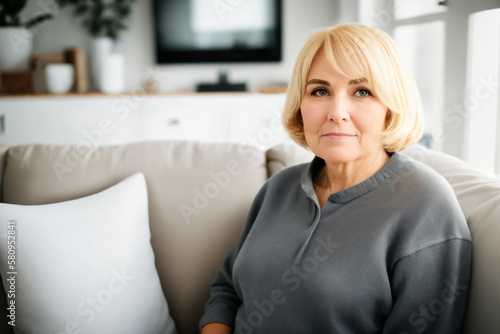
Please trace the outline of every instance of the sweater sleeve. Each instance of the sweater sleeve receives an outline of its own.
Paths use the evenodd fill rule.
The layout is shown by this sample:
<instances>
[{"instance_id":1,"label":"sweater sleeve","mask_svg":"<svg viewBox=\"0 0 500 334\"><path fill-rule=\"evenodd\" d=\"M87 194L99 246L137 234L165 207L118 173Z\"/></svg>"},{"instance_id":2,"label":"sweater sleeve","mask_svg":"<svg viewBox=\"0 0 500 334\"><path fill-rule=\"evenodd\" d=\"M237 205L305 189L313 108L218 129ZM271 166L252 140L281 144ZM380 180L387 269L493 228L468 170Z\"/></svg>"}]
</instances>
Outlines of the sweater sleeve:
<instances>
[{"instance_id":1,"label":"sweater sleeve","mask_svg":"<svg viewBox=\"0 0 500 334\"><path fill-rule=\"evenodd\" d=\"M237 244L226 257L223 263L210 287L210 296L205 306L205 312L199 322L200 329L207 324L212 323L221 323L227 325L232 328L235 328L235 320L237 312L241 302L235 290L233 280L233 267L237 256L242 246L248 235L259 212L266 193L267 182L261 189L254 200L249 212L243 231Z\"/></svg>"},{"instance_id":2,"label":"sweater sleeve","mask_svg":"<svg viewBox=\"0 0 500 334\"><path fill-rule=\"evenodd\" d=\"M392 273L391 288L393 299L393 306L386 320L382 333L389 334L430 333L449 334L460 333L467 300L471 271L471 241L457 238L438 243L409 255L397 261Z\"/></svg>"}]
</instances>

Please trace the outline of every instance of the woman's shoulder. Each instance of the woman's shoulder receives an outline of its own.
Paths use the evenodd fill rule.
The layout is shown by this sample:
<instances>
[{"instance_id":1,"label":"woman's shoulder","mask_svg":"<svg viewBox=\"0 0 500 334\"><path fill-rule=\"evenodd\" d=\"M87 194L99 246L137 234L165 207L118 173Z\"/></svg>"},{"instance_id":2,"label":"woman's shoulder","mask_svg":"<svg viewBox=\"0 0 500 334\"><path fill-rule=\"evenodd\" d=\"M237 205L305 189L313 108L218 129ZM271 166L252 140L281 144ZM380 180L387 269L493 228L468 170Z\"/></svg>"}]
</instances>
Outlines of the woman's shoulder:
<instances>
[{"instance_id":1,"label":"woman's shoulder","mask_svg":"<svg viewBox=\"0 0 500 334\"><path fill-rule=\"evenodd\" d=\"M415 160L401 154L397 154L398 163L393 175L388 182L391 200L395 207L400 207L413 221L417 221L421 220L430 222L437 219L442 222L447 221L456 226L458 221L458 225L462 225L466 226L464 215L452 187L444 177L430 167L421 162Z\"/></svg>"},{"instance_id":2,"label":"woman's shoulder","mask_svg":"<svg viewBox=\"0 0 500 334\"><path fill-rule=\"evenodd\" d=\"M465 222L464 216L453 189L446 179L432 168L423 163L398 153L399 167L391 181L391 186L395 195L401 205L407 207L415 215L421 217L426 217L431 216L444 218L448 217L451 221L458 220Z\"/></svg>"},{"instance_id":3,"label":"woman's shoulder","mask_svg":"<svg viewBox=\"0 0 500 334\"><path fill-rule=\"evenodd\" d=\"M427 198L434 197L443 197L441 196L455 198L455 195L451 186L445 178L433 169L425 164L399 153L395 153L396 162L391 171L393 174L390 181L390 185L394 190L394 191L403 193L410 192L415 196L420 195Z\"/></svg>"},{"instance_id":4,"label":"woman's shoulder","mask_svg":"<svg viewBox=\"0 0 500 334\"><path fill-rule=\"evenodd\" d=\"M397 158L398 165L393 176L388 183L390 187L390 196L388 197L392 207L397 208L400 224L397 224L397 233L404 242L400 245L404 250L400 254L408 254L432 245L455 239L470 241L471 239L466 220L453 190L446 179L430 167L423 163L398 153Z\"/></svg>"}]
</instances>

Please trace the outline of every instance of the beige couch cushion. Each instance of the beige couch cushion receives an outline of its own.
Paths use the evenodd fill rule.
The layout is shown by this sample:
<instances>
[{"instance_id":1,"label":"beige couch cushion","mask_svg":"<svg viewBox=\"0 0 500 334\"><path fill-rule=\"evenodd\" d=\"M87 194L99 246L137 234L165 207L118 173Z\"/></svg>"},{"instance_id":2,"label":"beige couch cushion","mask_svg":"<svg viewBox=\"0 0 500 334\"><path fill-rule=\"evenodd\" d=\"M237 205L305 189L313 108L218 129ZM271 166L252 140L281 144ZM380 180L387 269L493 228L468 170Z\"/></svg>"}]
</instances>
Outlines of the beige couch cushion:
<instances>
[{"instance_id":1,"label":"beige couch cushion","mask_svg":"<svg viewBox=\"0 0 500 334\"><path fill-rule=\"evenodd\" d=\"M428 165L446 178L453 188L467 220L473 241L473 266L472 279L468 305L464 326L464 333L500 333L500 245L500 177L477 171L461 160L448 155L427 149L419 145L415 145L402 152L406 155L423 162Z\"/></svg>"},{"instance_id":2,"label":"beige couch cushion","mask_svg":"<svg viewBox=\"0 0 500 334\"><path fill-rule=\"evenodd\" d=\"M282 169L286 167L294 165L311 161L314 157L314 155L310 150L303 148L297 144L284 143L276 146L268 150L266 154L268 173L269 177L273 175Z\"/></svg>"},{"instance_id":3,"label":"beige couch cushion","mask_svg":"<svg viewBox=\"0 0 500 334\"><path fill-rule=\"evenodd\" d=\"M145 142L127 145L93 148L85 152L79 152L78 148L65 146L31 145L12 147L9 151L5 173L4 202L20 204L41 204L79 198L102 190L137 172L145 174L148 190L151 233L157 268L168 304L180 333L196 333L198 321L209 293L209 286L222 260L236 242L253 198L267 178L264 154L248 147L232 144L210 144L179 142Z\"/></svg>"}]
</instances>

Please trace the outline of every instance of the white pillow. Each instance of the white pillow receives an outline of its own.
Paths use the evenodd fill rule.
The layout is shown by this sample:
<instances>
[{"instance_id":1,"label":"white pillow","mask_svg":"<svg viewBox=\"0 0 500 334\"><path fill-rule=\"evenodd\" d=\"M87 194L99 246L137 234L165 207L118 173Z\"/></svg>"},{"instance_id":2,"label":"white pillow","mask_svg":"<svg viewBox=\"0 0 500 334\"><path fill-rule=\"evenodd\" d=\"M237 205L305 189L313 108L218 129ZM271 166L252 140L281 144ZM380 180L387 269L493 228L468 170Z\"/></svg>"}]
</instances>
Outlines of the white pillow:
<instances>
[{"instance_id":1,"label":"white pillow","mask_svg":"<svg viewBox=\"0 0 500 334\"><path fill-rule=\"evenodd\" d=\"M147 193L144 176L138 173L99 193L79 199L53 204L26 206L0 203L0 266L4 287L8 296L8 306L14 301L15 329L21 333L91 333L95 334L102 333L175 333L175 327L170 315L154 263L154 256L150 241ZM8 261L13 260L14 250L15 245L15 265L10 268ZM8 241L11 247L9 259ZM10 317L6 321L11 322L14 318ZM15 277L15 283L8 278Z\"/></svg>"}]
</instances>

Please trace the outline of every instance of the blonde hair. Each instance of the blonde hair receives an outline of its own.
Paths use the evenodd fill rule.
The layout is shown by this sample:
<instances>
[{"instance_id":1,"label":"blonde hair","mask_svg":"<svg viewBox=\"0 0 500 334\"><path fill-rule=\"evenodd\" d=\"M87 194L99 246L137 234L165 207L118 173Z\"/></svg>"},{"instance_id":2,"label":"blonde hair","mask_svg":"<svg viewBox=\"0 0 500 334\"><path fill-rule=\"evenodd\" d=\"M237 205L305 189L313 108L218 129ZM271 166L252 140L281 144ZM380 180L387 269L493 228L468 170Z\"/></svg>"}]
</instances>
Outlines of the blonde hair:
<instances>
[{"instance_id":1,"label":"blonde hair","mask_svg":"<svg viewBox=\"0 0 500 334\"><path fill-rule=\"evenodd\" d=\"M283 115L283 123L293 140L302 146L307 147L300 108L312 62L318 51L323 50L327 59L334 69L350 79L366 78L374 93L381 102L388 107L388 112L382 138L383 148L389 152L399 151L415 143L422 137L423 125L420 97L417 86L411 73L406 66L393 40L383 31L358 24L344 24L322 29L311 36L301 50L297 58L288 90Z\"/></svg>"}]
</instances>

